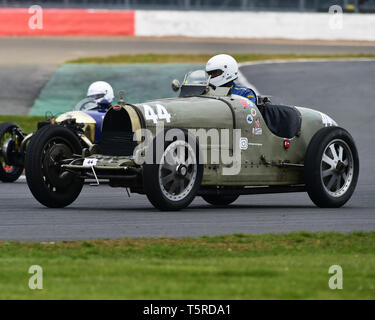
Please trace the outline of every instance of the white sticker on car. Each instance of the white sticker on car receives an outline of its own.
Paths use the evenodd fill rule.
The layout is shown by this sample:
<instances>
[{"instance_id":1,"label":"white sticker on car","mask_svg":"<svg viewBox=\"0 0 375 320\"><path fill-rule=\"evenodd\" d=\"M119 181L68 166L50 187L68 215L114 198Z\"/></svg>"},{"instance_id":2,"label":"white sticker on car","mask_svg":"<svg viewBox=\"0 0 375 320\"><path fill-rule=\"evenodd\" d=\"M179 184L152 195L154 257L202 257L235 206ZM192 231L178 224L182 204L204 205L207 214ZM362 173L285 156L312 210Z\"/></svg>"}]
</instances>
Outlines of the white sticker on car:
<instances>
[{"instance_id":1,"label":"white sticker on car","mask_svg":"<svg viewBox=\"0 0 375 320\"><path fill-rule=\"evenodd\" d=\"M240 149L243 150L247 150L248 148L248 139L245 137L241 137L240 140Z\"/></svg>"},{"instance_id":2,"label":"white sticker on car","mask_svg":"<svg viewBox=\"0 0 375 320\"><path fill-rule=\"evenodd\" d=\"M255 135L262 135L263 131L262 133L261 123L260 125L260 120L259 118L255 120L255 124L253 128L252 129L252 134Z\"/></svg>"},{"instance_id":3,"label":"white sticker on car","mask_svg":"<svg viewBox=\"0 0 375 320\"><path fill-rule=\"evenodd\" d=\"M87 158L85 159L84 159L83 163L83 167L91 167L96 165L98 161L98 159L92 158Z\"/></svg>"},{"instance_id":4,"label":"white sticker on car","mask_svg":"<svg viewBox=\"0 0 375 320\"><path fill-rule=\"evenodd\" d=\"M244 137L241 137L240 140L240 149L243 150L247 150L249 146L263 146L263 144L262 143L258 143L248 142L248 138Z\"/></svg>"},{"instance_id":5,"label":"white sticker on car","mask_svg":"<svg viewBox=\"0 0 375 320\"><path fill-rule=\"evenodd\" d=\"M254 118L255 117L257 113L255 108L251 108L251 114Z\"/></svg>"},{"instance_id":6,"label":"white sticker on car","mask_svg":"<svg viewBox=\"0 0 375 320\"><path fill-rule=\"evenodd\" d=\"M321 112L319 112L321 116L323 125L326 127L333 126L337 126L337 123L331 118L327 115Z\"/></svg>"},{"instance_id":7,"label":"white sticker on car","mask_svg":"<svg viewBox=\"0 0 375 320\"><path fill-rule=\"evenodd\" d=\"M253 118L251 114L248 114L246 119L247 121L247 123L252 124L253 122Z\"/></svg>"},{"instance_id":8,"label":"white sticker on car","mask_svg":"<svg viewBox=\"0 0 375 320\"><path fill-rule=\"evenodd\" d=\"M252 134L255 135L262 135L262 128L253 128L252 130Z\"/></svg>"}]
</instances>

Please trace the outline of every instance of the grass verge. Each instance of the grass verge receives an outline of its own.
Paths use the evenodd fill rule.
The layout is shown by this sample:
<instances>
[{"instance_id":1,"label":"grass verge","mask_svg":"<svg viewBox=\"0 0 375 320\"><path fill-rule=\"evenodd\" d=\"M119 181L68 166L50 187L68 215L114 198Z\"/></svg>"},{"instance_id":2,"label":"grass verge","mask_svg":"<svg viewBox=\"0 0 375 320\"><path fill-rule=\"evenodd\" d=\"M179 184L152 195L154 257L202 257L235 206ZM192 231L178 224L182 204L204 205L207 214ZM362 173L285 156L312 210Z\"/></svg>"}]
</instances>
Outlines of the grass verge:
<instances>
[{"instance_id":1,"label":"grass verge","mask_svg":"<svg viewBox=\"0 0 375 320\"><path fill-rule=\"evenodd\" d=\"M141 63L206 63L214 54L138 54L134 55L122 54L124 55L119 55L104 57L90 57L75 59L66 62L69 63L82 63L105 64L114 63L112 64ZM272 54L250 53L246 53L242 54L231 54L238 62L243 62L267 60L275 60L279 59L283 60L304 59L317 59L358 58L375 58L375 55L367 55L363 54L353 55L309 55L287 54Z\"/></svg>"},{"instance_id":2,"label":"grass verge","mask_svg":"<svg viewBox=\"0 0 375 320\"><path fill-rule=\"evenodd\" d=\"M13 122L17 124L24 132L29 133L36 131L37 127L37 123L44 120L45 118L46 117L38 116L29 116L9 115L0 115L0 123L7 122Z\"/></svg>"},{"instance_id":3,"label":"grass verge","mask_svg":"<svg viewBox=\"0 0 375 320\"><path fill-rule=\"evenodd\" d=\"M245 235L241 234L222 236L178 239L173 238L104 240L72 242L38 243L0 242L0 299L7 299L265 299L375 299L375 232L346 234L330 233L312 233L300 232L291 234ZM340 265L343 269L343 290L330 290L328 286L329 277L328 270L331 265ZM36 264L43 268L43 290L29 290L28 281L31 275L27 272L30 266Z\"/></svg>"}]
</instances>

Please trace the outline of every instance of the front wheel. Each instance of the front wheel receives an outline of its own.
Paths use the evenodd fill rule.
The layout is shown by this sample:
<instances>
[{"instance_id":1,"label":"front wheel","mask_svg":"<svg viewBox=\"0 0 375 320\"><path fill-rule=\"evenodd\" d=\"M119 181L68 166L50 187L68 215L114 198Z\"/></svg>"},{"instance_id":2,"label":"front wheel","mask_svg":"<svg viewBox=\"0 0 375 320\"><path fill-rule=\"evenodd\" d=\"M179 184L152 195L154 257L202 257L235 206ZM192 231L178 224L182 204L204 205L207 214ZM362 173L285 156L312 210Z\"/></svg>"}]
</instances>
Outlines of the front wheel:
<instances>
[{"instance_id":1,"label":"front wheel","mask_svg":"<svg viewBox=\"0 0 375 320\"><path fill-rule=\"evenodd\" d=\"M72 154L81 154L81 145L79 140L72 131L64 127L57 125L49 125L42 128L35 133L29 144L25 159L26 179L31 192L38 201L47 207L54 208L59 208L67 206L74 202L82 190L84 181L73 174L60 167L64 160L72 158Z\"/></svg>"},{"instance_id":2,"label":"front wheel","mask_svg":"<svg viewBox=\"0 0 375 320\"><path fill-rule=\"evenodd\" d=\"M312 201L319 207L330 208L341 207L350 199L355 189L357 183L359 172L359 162L358 153L354 142L350 134L344 129L337 127L328 127L320 130L314 135L308 147L306 154L304 171L306 187L308 193Z\"/></svg>"},{"instance_id":3,"label":"front wheel","mask_svg":"<svg viewBox=\"0 0 375 320\"><path fill-rule=\"evenodd\" d=\"M146 195L152 204L158 209L164 211L171 211L180 210L188 206L194 199L200 187L203 174L203 165L199 163L199 149L198 144L194 138L190 136L186 131L182 130L184 138L175 140L171 142L166 142L161 146L157 146L156 139L154 139L153 148L156 152L158 148L165 148L160 158L155 158L156 163L143 165L143 184Z\"/></svg>"}]
</instances>

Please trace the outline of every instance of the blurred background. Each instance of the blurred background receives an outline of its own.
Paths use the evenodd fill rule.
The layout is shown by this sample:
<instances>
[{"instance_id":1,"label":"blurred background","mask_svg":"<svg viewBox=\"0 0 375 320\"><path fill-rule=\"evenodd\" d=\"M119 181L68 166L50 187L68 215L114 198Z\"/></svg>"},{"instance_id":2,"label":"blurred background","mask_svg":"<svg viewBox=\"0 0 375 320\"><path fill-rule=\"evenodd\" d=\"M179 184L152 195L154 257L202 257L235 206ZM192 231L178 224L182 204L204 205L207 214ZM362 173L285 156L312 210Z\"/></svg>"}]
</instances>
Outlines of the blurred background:
<instances>
[{"instance_id":1,"label":"blurred background","mask_svg":"<svg viewBox=\"0 0 375 320\"><path fill-rule=\"evenodd\" d=\"M375 56L375 0L152 0L0 0L0 114L36 115L42 116L48 111L55 113L68 111L83 97L90 83L97 80L105 80L111 83L116 91L126 89L129 103L175 95L170 88L171 79L177 78L181 80L186 71L196 68L201 68L210 56L219 53L234 54L242 62L282 59L341 57L370 57ZM269 93L280 88L280 84L270 85L270 78L285 77L289 69L277 72L263 66L259 69L243 67L244 73L243 81ZM307 95L316 97L308 92L291 101L283 97L281 102L300 103L305 101ZM315 107L322 102L313 100L309 104ZM332 5L340 6L339 11L332 12ZM296 70L292 75L293 79L302 72ZM131 55L136 57L126 58L118 55ZM251 75L260 70L256 78ZM287 86L282 92L289 90ZM72 63L76 59L83 59Z\"/></svg>"},{"instance_id":2,"label":"blurred background","mask_svg":"<svg viewBox=\"0 0 375 320\"><path fill-rule=\"evenodd\" d=\"M5 7L23 7L37 4L47 8L97 8L120 9L145 9L156 10L160 9L187 10L263 10L298 11L327 11L331 5L339 5L347 12L375 12L375 0L280 0L149 0L151 1L143 0L53 0L39 1L17 0L1 0L0 3Z\"/></svg>"}]
</instances>

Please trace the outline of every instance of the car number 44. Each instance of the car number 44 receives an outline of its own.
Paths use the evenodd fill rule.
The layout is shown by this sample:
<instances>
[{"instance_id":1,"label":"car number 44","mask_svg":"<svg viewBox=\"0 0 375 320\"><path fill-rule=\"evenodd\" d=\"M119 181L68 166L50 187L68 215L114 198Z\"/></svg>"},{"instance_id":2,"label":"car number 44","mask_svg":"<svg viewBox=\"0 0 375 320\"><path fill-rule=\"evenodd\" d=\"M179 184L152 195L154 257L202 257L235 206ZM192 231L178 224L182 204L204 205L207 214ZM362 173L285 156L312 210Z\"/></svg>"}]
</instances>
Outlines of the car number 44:
<instances>
[{"instance_id":1,"label":"car number 44","mask_svg":"<svg viewBox=\"0 0 375 320\"><path fill-rule=\"evenodd\" d=\"M171 119L171 115L170 114L164 106L159 104L156 104L156 114L155 111L151 106L147 105L143 105L145 118L147 120L151 120L156 124L160 120L164 120L168 123L170 123Z\"/></svg>"}]
</instances>

